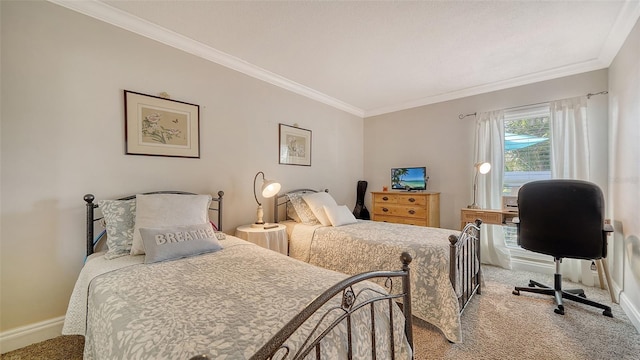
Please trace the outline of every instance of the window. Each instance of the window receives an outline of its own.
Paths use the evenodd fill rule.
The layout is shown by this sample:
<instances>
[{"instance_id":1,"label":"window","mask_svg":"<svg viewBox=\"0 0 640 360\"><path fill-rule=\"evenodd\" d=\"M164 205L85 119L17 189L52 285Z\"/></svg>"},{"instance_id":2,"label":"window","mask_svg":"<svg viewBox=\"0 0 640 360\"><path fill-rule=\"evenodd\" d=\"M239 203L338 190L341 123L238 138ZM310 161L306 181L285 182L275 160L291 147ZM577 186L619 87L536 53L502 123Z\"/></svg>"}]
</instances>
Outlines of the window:
<instances>
[{"instance_id":1,"label":"window","mask_svg":"<svg viewBox=\"0 0 640 360\"><path fill-rule=\"evenodd\" d=\"M504 165L503 196L516 196L520 187L527 182L535 180L551 179L550 136L550 129L549 120L550 112L548 104L517 108L505 111L504 124L505 131L504 138ZM505 241L508 247L517 248L516 228L512 226L504 226Z\"/></svg>"}]
</instances>

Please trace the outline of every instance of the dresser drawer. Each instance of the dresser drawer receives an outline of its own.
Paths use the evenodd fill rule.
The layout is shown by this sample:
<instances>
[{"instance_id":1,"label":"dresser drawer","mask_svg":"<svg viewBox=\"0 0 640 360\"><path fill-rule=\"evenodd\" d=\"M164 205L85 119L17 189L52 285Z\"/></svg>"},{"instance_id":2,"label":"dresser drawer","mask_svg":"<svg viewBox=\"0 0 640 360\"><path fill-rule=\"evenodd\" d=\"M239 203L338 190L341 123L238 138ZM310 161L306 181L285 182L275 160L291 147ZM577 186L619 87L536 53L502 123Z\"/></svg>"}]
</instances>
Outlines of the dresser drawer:
<instances>
[{"instance_id":1,"label":"dresser drawer","mask_svg":"<svg viewBox=\"0 0 640 360\"><path fill-rule=\"evenodd\" d=\"M415 218L426 218L427 211L425 207L406 206L391 204L375 204L373 210L375 214L384 215L388 215L404 217Z\"/></svg>"},{"instance_id":2,"label":"dresser drawer","mask_svg":"<svg viewBox=\"0 0 640 360\"><path fill-rule=\"evenodd\" d=\"M398 203L398 195L396 194L374 194L374 203L379 204L384 204L389 203L394 204Z\"/></svg>"},{"instance_id":3,"label":"dresser drawer","mask_svg":"<svg viewBox=\"0 0 640 360\"><path fill-rule=\"evenodd\" d=\"M427 221L423 219L413 218L414 219L408 218L395 216L381 215L374 215L374 220L377 221L383 222L403 224L419 226L427 226Z\"/></svg>"},{"instance_id":4,"label":"dresser drawer","mask_svg":"<svg viewBox=\"0 0 640 360\"><path fill-rule=\"evenodd\" d=\"M466 223L473 222L477 219L481 219L484 223L495 224L501 224L502 215L499 213L490 212L476 211L471 211L467 210L463 212L462 220Z\"/></svg>"},{"instance_id":5,"label":"dresser drawer","mask_svg":"<svg viewBox=\"0 0 640 360\"><path fill-rule=\"evenodd\" d=\"M404 195L405 194L401 195L398 195L398 199L397 200L398 204L404 205L417 206L425 206L426 204L426 199L428 199L424 196Z\"/></svg>"},{"instance_id":6,"label":"dresser drawer","mask_svg":"<svg viewBox=\"0 0 640 360\"><path fill-rule=\"evenodd\" d=\"M428 226L427 222L425 219L413 218L401 218L401 220L396 221L399 223L411 225L420 226Z\"/></svg>"},{"instance_id":7,"label":"dresser drawer","mask_svg":"<svg viewBox=\"0 0 640 360\"><path fill-rule=\"evenodd\" d=\"M425 218L427 213L426 208L422 207L404 206L397 206L393 214L399 216L411 218Z\"/></svg>"},{"instance_id":8,"label":"dresser drawer","mask_svg":"<svg viewBox=\"0 0 640 360\"><path fill-rule=\"evenodd\" d=\"M374 214L374 221L384 222L395 223L399 223L400 218L394 217L393 216L381 215Z\"/></svg>"},{"instance_id":9,"label":"dresser drawer","mask_svg":"<svg viewBox=\"0 0 640 360\"><path fill-rule=\"evenodd\" d=\"M396 215L397 211L397 207L392 204L381 204L375 203L373 209L374 214L383 215Z\"/></svg>"}]
</instances>

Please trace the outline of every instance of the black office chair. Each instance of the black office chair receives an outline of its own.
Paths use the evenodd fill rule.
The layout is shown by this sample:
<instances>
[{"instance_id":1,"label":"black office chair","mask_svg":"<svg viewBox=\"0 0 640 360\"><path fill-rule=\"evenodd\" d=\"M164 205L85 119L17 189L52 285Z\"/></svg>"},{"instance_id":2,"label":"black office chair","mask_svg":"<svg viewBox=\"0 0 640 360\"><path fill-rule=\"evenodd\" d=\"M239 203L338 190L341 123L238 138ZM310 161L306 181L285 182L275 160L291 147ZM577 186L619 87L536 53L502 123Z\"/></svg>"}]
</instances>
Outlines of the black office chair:
<instances>
[{"instance_id":1,"label":"black office chair","mask_svg":"<svg viewBox=\"0 0 640 360\"><path fill-rule=\"evenodd\" d=\"M545 180L529 182L521 187L518 194L518 217L517 221L518 243L524 249L553 256L555 260L554 288L530 280L529 287L515 287L513 295L519 295L521 291L543 294L554 296L557 307L554 311L558 314L564 314L563 298L603 309L603 315L612 317L611 307L587 299L582 289L563 290L561 284L560 264L563 258L594 260L606 257L607 249L607 233L614 230L609 224L604 224L604 199L599 186L589 182L576 180Z\"/></svg>"}]
</instances>

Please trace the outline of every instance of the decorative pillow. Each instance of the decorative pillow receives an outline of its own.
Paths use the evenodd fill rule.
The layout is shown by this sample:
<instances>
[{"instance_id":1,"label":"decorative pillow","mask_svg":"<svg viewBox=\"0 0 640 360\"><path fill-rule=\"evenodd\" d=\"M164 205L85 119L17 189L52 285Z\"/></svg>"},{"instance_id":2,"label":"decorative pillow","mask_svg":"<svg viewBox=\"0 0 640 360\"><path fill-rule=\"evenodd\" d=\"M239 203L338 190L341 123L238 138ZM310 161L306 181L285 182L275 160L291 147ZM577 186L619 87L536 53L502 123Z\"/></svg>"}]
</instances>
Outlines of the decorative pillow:
<instances>
[{"instance_id":1,"label":"decorative pillow","mask_svg":"<svg viewBox=\"0 0 640 360\"><path fill-rule=\"evenodd\" d=\"M101 211L105 221L106 227L107 237L106 241L108 249L104 259L113 259L122 256L129 255L132 247L136 207L136 199L129 200L102 200L97 203Z\"/></svg>"},{"instance_id":2,"label":"decorative pillow","mask_svg":"<svg viewBox=\"0 0 640 360\"><path fill-rule=\"evenodd\" d=\"M317 219L309 207L303 199L304 193L299 192L295 193L289 193L288 197L295 211L299 218L299 222L304 224L311 225L315 225L319 223Z\"/></svg>"},{"instance_id":3,"label":"decorative pillow","mask_svg":"<svg viewBox=\"0 0 640 360\"><path fill-rule=\"evenodd\" d=\"M294 207L290 204L289 204L286 206L287 210L287 218L290 219L291 219L299 223L301 222L301 220L296 211Z\"/></svg>"},{"instance_id":4,"label":"decorative pillow","mask_svg":"<svg viewBox=\"0 0 640 360\"><path fill-rule=\"evenodd\" d=\"M145 263L150 263L181 258L221 250L222 248L210 223L195 225L179 226L156 228L140 228L139 230L144 244L145 252Z\"/></svg>"},{"instance_id":5,"label":"decorative pillow","mask_svg":"<svg viewBox=\"0 0 640 360\"><path fill-rule=\"evenodd\" d=\"M345 204L340 206L324 206L324 210L331 224L335 227L350 224L357 223L357 220L353 214Z\"/></svg>"},{"instance_id":6,"label":"decorative pillow","mask_svg":"<svg viewBox=\"0 0 640 360\"><path fill-rule=\"evenodd\" d=\"M314 215L323 226L328 226L332 224L327 217L323 206L337 206L336 201L326 192L319 192L317 193L308 194L303 196L303 199L307 204L313 213Z\"/></svg>"},{"instance_id":7,"label":"decorative pillow","mask_svg":"<svg viewBox=\"0 0 640 360\"><path fill-rule=\"evenodd\" d=\"M145 254L144 247L139 228L153 228L173 226L194 225L201 224L209 222L208 214L208 210L211 200L211 195L191 195L169 194L157 194L143 195L141 194L136 196L136 214L131 255Z\"/></svg>"}]
</instances>

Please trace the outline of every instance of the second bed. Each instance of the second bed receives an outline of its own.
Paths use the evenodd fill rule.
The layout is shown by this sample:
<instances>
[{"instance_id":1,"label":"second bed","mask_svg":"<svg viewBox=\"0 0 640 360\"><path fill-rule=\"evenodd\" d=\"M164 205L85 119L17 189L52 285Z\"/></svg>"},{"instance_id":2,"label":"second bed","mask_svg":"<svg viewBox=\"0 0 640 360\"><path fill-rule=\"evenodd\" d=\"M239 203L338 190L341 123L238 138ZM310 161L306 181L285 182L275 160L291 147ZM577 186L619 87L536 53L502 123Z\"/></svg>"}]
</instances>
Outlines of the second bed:
<instances>
[{"instance_id":1,"label":"second bed","mask_svg":"<svg viewBox=\"0 0 640 360\"><path fill-rule=\"evenodd\" d=\"M317 266L349 274L394 268L397 263L397 252L408 251L413 258L411 282L413 314L437 327L450 342L462 342L460 314L473 295L480 292L479 230L480 222L468 224L463 231L361 220L341 221L340 213L344 214L345 207L334 212L331 205L325 205L329 219L337 221L337 226L333 224L323 225L316 217L316 225L304 217L310 217L314 201L308 210L300 207L300 200L309 195L326 199L329 194L308 189L299 189L276 197L274 213L276 222L286 225L289 238L289 256ZM280 213L286 213L286 220L279 221Z\"/></svg>"}]
</instances>

